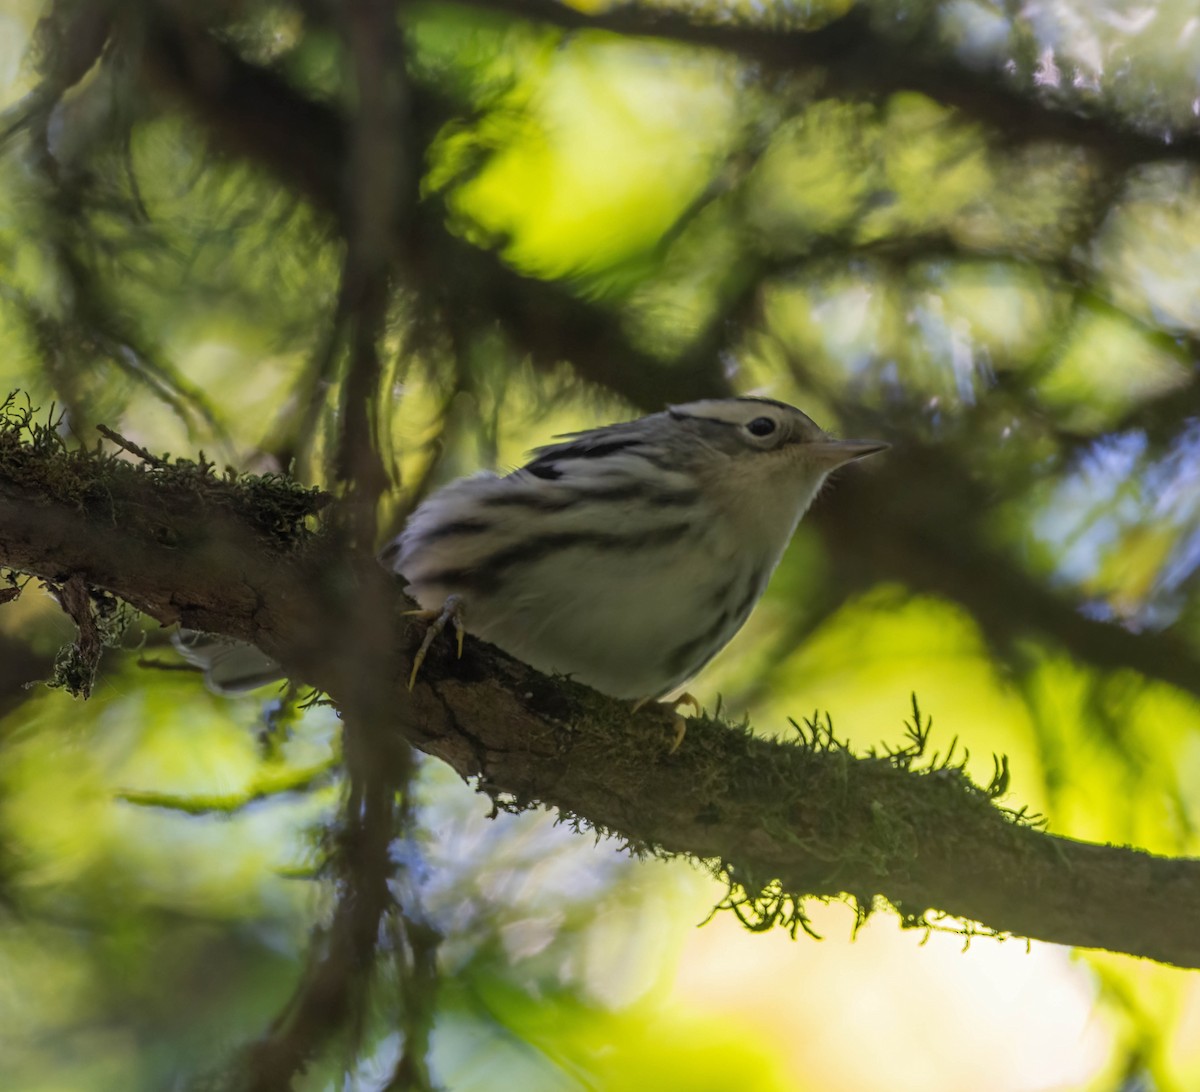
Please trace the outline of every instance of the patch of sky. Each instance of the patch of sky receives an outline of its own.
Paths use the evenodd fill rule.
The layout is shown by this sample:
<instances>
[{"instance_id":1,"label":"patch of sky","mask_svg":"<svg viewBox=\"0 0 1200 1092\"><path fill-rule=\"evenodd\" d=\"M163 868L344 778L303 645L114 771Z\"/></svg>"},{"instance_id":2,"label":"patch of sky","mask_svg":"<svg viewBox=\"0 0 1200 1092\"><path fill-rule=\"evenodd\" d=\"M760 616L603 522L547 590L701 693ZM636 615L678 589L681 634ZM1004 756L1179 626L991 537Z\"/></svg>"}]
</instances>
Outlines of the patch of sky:
<instances>
[{"instance_id":1,"label":"patch of sky","mask_svg":"<svg viewBox=\"0 0 1200 1092\"><path fill-rule=\"evenodd\" d=\"M1085 613L1098 619L1119 620L1133 629L1162 628L1174 621L1183 605L1183 590L1200 569L1200 420L1185 430L1162 456L1151 457L1146 436L1138 430L1095 440L1074 470L1053 491L1033 523L1033 534L1039 541L1053 547L1058 556L1057 577L1064 585L1085 586L1095 581L1104 569L1120 569L1121 553L1137 543L1140 531L1168 536L1169 542L1154 572L1144 579L1144 591L1131 598L1121 598L1121 588L1108 587L1087 605Z\"/></svg>"}]
</instances>

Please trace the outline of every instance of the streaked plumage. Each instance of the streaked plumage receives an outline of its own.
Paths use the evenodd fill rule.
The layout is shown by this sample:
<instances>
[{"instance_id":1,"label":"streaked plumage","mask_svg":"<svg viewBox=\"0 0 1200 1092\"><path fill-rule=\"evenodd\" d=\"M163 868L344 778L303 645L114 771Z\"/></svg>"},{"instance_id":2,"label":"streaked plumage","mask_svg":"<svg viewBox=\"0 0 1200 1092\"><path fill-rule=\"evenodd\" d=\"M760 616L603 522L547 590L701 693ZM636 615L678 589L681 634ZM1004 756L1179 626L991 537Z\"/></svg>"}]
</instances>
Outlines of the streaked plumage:
<instances>
[{"instance_id":1,"label":"streaked plumage","mask_svg":"<svg viewBox=\"0 0 1200 1092\"><path fill-rule=\"evenodd\" d=\"M690 679L735 635L755 606L798 523L832 468L888 446L874 441L833 441L801 411L771 400L746 398L694 402L640 419L576 434L536 451L531 462L506 476L486 472L454 481L430 497L414 512L402 534L383 553L383 561L408 580L408 591L425 609L438 610L451 594L461 599L465 629L543 671L564 674L615 697L662 697Z\"/></svg>"}]
</instances>

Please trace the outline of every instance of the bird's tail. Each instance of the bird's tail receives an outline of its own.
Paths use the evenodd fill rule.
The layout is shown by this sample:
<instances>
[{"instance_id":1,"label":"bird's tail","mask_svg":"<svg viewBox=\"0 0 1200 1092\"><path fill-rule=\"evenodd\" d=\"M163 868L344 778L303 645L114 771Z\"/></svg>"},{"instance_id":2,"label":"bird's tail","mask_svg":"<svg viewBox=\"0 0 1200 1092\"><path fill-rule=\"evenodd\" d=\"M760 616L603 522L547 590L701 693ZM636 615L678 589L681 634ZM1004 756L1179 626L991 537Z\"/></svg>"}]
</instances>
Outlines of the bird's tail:
<instances>
[{"instance_id":1,"label":"bird's tail","mask_svg":"<svg viewBox=\"0 0 1200 1092\"><path fill-rule=\"evenodd\" d=\"M232 694L248 691L285 677L282 666L251 644L196 631L181 629L171 638L175 649L190 663L203 670L206 684L217 694Z\"/></svg>"}]
</instances>

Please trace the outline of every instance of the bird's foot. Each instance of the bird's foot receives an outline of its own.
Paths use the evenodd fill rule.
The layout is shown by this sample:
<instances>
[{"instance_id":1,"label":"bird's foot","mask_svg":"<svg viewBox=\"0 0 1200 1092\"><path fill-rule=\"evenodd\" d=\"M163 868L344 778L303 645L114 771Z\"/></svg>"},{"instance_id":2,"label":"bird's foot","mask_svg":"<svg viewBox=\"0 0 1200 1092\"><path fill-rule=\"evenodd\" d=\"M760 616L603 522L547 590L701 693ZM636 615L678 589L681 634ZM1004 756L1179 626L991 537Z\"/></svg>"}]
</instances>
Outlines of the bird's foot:
<instances>
[{"instance_id":1,"label":"bird's foot","mask_svg":"<svg viewBox=\"0 0 1200 1092\"><path fill-rule=\"evenodd\" d=\"M680 747L685 737L687 724L687 719L677 712L680 705L689 705L698 716L702 710L700 704L696 698L687 691L677 698L657 703L674 713L674 732L672 744L667 754L674 754ZM633 709L635 713L654 699L644 698L636 702Z\"/></svg>"},{"instance_id":2,"label":"bird's foot","mask_svg":"<svg viewBox=\"0 0 1200 1092\"><path fill-rule=\"evenodd\" d=\"M405 616L415 617L431 623L414 658L412 669L408 682L408 690L412 690L429 649L448 623L452 623L457 634L457 654L461 659L465 634L463 621L464 605L460 595L450 595L440 610L420 610L404 612Z\"/></svg>"}]
</instances>

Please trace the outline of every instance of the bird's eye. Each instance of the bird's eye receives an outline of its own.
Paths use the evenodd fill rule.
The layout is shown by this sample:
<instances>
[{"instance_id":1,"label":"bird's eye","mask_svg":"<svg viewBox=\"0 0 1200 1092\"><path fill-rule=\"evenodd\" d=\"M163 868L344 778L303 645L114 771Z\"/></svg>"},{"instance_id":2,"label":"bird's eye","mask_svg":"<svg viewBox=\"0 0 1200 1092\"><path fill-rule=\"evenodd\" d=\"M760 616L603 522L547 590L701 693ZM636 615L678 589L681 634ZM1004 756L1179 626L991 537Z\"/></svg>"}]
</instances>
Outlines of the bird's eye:
<instances>
[{"instance_id":1,"label":"bird's eye","mask_svg":"<svg viewBox=\"0 0 1200 1092\"><path fill-rule=\"evenodd\" d=\"M749 422L746 427L752 435L760 438L768 436L776 430L776 422L767 417L758 417Z\"/></svg>"}]
</instances>

